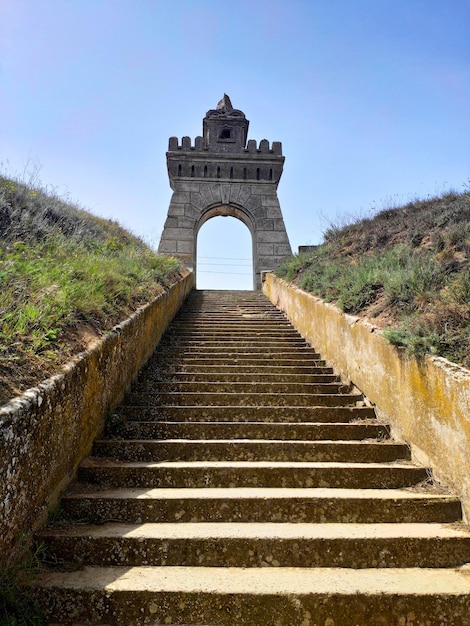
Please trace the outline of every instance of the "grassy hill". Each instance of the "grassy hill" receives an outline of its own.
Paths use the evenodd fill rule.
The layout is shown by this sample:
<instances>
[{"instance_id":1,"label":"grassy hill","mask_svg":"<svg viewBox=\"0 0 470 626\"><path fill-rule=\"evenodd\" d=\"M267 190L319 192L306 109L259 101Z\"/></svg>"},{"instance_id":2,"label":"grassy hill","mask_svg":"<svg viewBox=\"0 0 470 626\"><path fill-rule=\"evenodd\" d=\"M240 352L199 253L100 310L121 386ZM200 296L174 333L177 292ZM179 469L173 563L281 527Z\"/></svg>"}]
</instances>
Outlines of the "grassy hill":
<instances>
[{"instance_id":1,"label":"grassy hill","mask_svg":"<svg viewBox=\"0 0 470 626\"><path fill-rule=\"evenodd\" d=\"M178 260L158 255L142 241L114 222L100 218L36 186L0 176L0 405L55 372L73 356L88 347L117 323L164 290L183 272ZM382 329L388 340L415 355L433 352L470 368L470 197L468 193L451 193L380 212L369 218L344 226L332 226L326 231L323 244L310 253L293 257L281 265L275 273L304 289L336 303L346 312L366 317Z\"/></svg>"},{"instance_id":2,"label":"grassy hill","mask_svg":"<svg viewBox=\"0 0 470 626\"><path fill-rule=\"evenodd\" d=\"M312 252L290 258L279 267L275 274L329 301L334 302L345 312L365 317L381 328L390 342L403 348L407 354L418 356L428 353L442 356L470 368L470 192L462 193L450 193L427 200L411 202L401 207L383 210L371 217L343 226L332 226L325 232L324 242Z\"/></svg>"},{"instance_id":3,"label":"grassy hill","mask_svg":"<svg viewBox=\"0 0 470 626\"><path fill-rule=\"evenodd\" d=\"M146 244L113 221L102 219L36 186L0 176L0 405L55 372L74 355L84 350L121 320L160 293L181 275L182 268L178 260L158 255Z\"/></svg>"}]
</instances>

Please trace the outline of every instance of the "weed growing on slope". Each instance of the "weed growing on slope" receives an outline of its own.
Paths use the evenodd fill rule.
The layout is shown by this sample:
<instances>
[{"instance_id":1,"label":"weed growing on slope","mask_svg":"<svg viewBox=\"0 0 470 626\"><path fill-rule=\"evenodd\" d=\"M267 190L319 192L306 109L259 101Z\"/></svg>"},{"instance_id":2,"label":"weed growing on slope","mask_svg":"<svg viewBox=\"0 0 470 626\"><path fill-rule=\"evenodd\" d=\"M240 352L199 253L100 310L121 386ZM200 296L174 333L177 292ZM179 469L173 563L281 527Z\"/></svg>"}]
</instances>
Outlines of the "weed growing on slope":
<instances>
[{"instance_id":1,"label":"weed growing on slope","mask_svg":"<svg viewBox=\"0 0 470 626\"><path fill-rule=\"evenodd\" d=\"M277 275L294 282L300 287L338 305L344 312L386 318L383 334L393 344L403 347L408 354L418 356L429 352L470 367L470 192L462 194L451 193L428 201L411 203L403 207L381 211L374 217L339 228L331 228L325 234L325 241L312 252L287 259L276 271Z\"/></svg>"},{"instance_id":2,"label":"weed growing on slope","mask_svg":"<svg viewBox=\"0 0 470 626\"><path fill-rule=\"evenodd\" d=\"M139 239L112 221L101 219L42 190L0 176L0 383L0 404L19 393L39 379L51 374L56 366L87 347L89 339L97 338L142 305L158 295L181 275L181 265L178 259L158 255Z\"/></svg>"},{"instance_id":3,"label":"weed growing on slope","mask_svg":"<svg viewBox=\"0 0 470 626\"><path fill-rule=\"evenodd\" d=\"M27 535L23 535L18 542L14 562L10 563L0 573L0 626L42 626L44 622L40 609L36 601L25 592L25 587L39 572L41 567L40 558L43 548L39 545L32 550L30 539Z\"/></svg>"}]
</instances>

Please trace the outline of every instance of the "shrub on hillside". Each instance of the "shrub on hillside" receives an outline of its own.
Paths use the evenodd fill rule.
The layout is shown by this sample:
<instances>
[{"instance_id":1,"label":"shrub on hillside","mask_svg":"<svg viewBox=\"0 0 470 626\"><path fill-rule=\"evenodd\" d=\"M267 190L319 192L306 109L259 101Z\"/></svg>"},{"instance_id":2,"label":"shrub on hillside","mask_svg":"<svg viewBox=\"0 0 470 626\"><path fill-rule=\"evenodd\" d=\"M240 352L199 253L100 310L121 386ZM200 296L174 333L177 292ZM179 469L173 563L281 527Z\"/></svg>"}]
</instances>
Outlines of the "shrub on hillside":
<instances>
[{"instance_id":1,"label":"shrub on hillside","mask_svg":"<svg viewBox=\"0 0 470 626\"><path fill-rule=\"evenodd\" d=\"M326 230L324 243L312 253L300 255L288 259L276 270L276 274L329 301L334 301L345 312L375 317L387 313L388 326L384 330L384 335L395 345L403 346L409 354L417 356L426 353L433 353L470 367L470 192L460 194L447 194L441 197L382 211L374 217L337 228Z\"/></svg>"},{"instance_id":2,"label":"shrub on hillside","mask_svg":"<svg viewBox=\"0 0 470 626\"><path fill-rule=\"evenodd\" d=\"M39 376L51 374L51 368L69 358L75 352L87 346L80 338L81 329L88 327L93 335L98 336L126 317L138 307L158 295L181 275L181 262L175 258L158 255L140 239L127 231L114 221L102 219L39 188L0 176L0 388L0 403L26 388Z\"/></svg>"}]
</instances>

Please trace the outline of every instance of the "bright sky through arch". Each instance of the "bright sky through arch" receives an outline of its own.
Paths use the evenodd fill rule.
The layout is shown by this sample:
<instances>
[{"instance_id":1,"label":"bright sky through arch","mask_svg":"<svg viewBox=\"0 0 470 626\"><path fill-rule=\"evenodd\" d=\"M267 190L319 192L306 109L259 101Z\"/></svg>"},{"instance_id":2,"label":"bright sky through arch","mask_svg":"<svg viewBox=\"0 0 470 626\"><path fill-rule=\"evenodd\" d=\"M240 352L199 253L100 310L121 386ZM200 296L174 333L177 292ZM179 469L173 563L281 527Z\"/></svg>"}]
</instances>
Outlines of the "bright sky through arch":
<instances>
[{"instance_id":1,"label":"bright sky through arch","mask_svg":"<svg viewBox=\"0 0 470 626\"><path fill-rule=\"evenodd\" d=\"M236 3L218 0L132 0L0 0L0 162L7 173L20 175L38 166L41 181L97 214L117 220L157 247L171 198L165 159L169 136L202 135L202 118L227 92L234 107L243 110L250 121L249 138L282 142L286 161L278 192L283 216L293 249L303 244L318 243L325 228L340 215L364 215L372 208L435 194L450 188L461 191L470 178L470 37L470 2L463 0L240 0Z\"/></svg>"},{"instance_id":2,"label":"bright sky through arch","mask_svg":"<svg viewBox=\"0 0 470 626\"><path fill-rule=\"evenodd\" d=\"M233 217L225 217L219 216L208 220L199 231L197 241L197 262L196 285L197 289L230 289L253 290L253 270L252 237L250 232L245 224Z\"/></svg>"}]
</instances>

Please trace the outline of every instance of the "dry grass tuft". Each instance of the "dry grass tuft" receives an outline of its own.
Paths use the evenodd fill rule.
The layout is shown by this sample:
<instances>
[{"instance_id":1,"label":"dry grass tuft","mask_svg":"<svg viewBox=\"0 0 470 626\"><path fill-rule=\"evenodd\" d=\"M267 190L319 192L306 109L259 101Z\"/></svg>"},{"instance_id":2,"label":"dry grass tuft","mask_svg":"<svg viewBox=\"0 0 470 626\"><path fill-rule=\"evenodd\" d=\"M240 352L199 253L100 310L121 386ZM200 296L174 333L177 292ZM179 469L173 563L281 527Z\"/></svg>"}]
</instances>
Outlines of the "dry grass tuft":
<instances>
[{"instance_id":1,"label":"dry grass tuft","mask_svg":"<svg viewBox=\"0 0 470 626\"><path fill-rule=\"evenodd\" d=\"M0 176L0 405L55 372L74 355L88 348L90 344L138 308L162 292L181 275L181 264L177 259L156 254L149 246L115 222L97 217L35 185Z\"/></svg>"},{"instance_id":2,"label":"dry grass tuft","mask_svg":"<svg viewBox=\"0 0 470 626\"><path fill-rule=\"evenodd\" d=\"M441 356L470 368L470 191L460 194L452 192L435 198L409 203L404 206L382 210L374 216L348 225L330 226L324 234L324 243L316 248L314 252L296 256L286 261L277 269L276 274L329 301L333 301L346 312L364 316L383 328L383 333L391 343L404 348L406 353L417 357L429 353Z\"/></svg>"}]
</instances>

